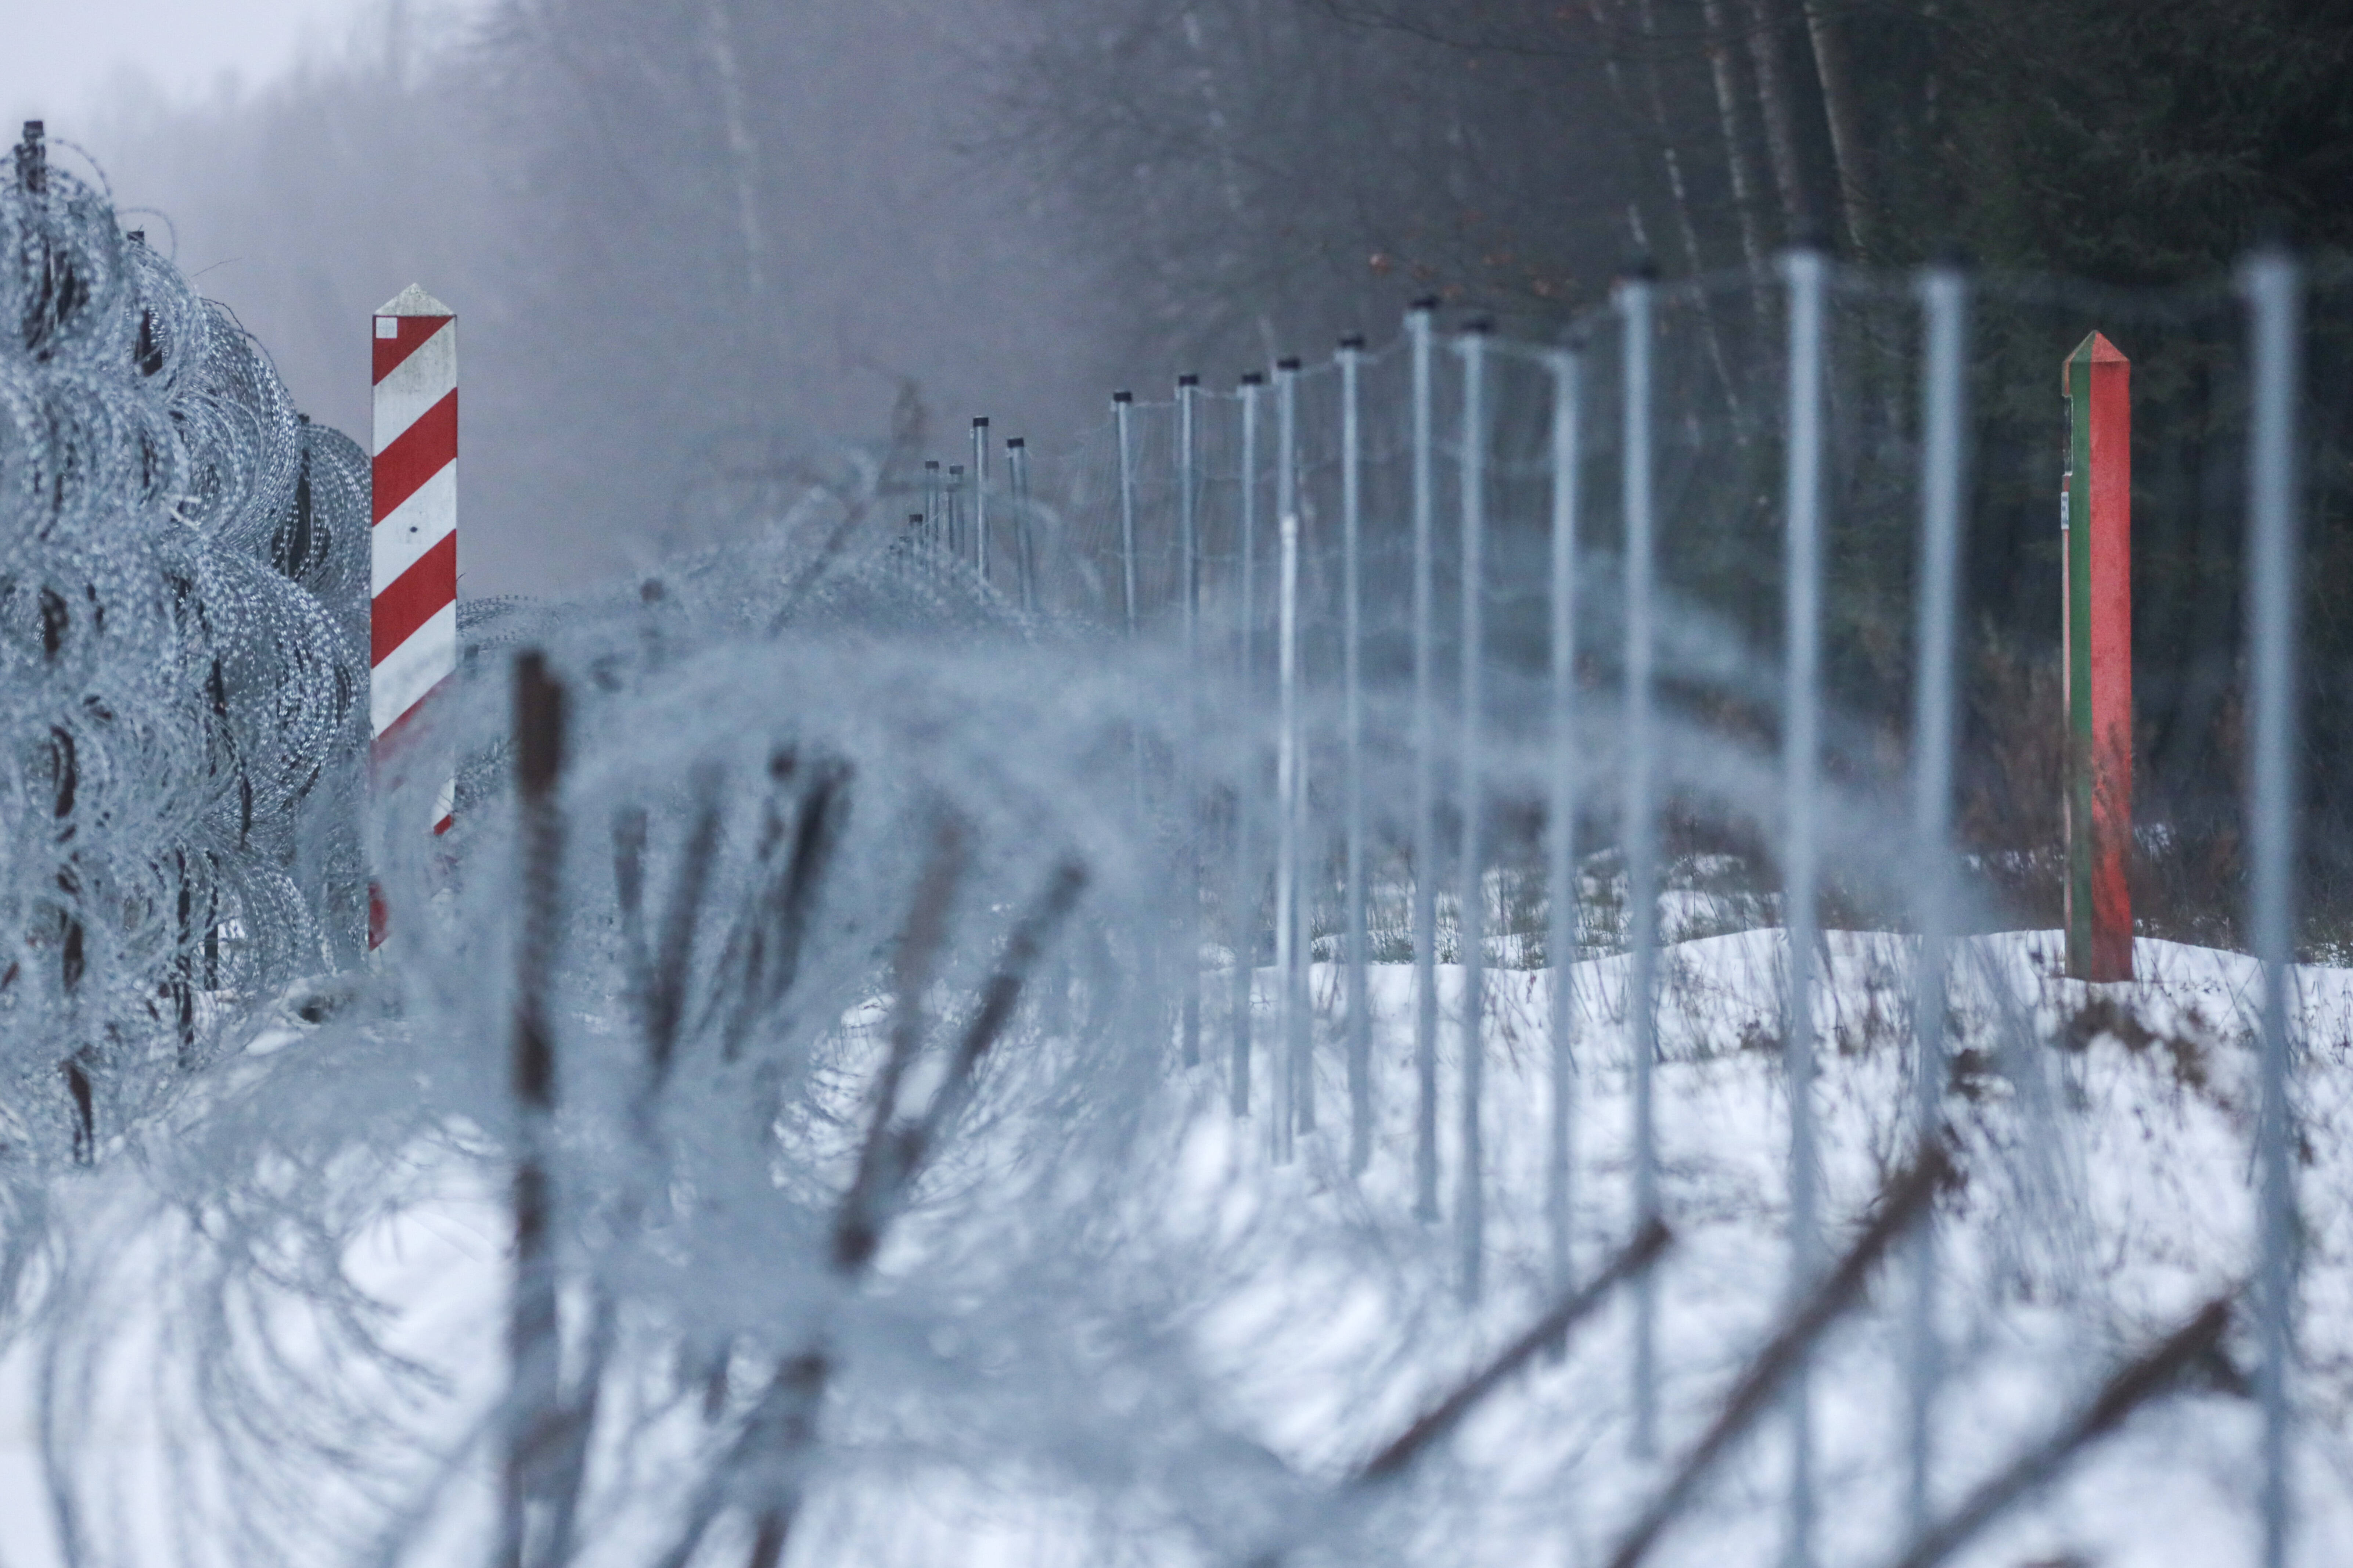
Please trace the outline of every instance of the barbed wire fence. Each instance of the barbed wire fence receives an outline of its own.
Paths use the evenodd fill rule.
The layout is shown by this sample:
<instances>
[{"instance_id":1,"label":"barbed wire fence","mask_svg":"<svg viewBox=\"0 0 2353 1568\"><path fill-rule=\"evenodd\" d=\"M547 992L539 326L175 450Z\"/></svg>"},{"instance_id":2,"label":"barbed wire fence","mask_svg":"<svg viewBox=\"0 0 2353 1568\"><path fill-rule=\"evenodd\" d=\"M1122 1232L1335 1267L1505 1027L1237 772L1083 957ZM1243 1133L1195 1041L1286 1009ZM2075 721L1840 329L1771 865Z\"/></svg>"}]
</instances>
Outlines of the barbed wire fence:
<instances>
[{"instance_id":1,"label":"barbed wire fence","mask_svg":"<svg viewBox=\"0 0 2353 1568\"><path fill-rule=\"evenodd\" d=\"M140 234L119 228L101 184L57 163L39 121L27 123L0 196L0 604L6 858L0 1011L9 1017L5 1137L15 1159L89 1161L212 1055L221 1023L212 999L351 960L360 912L350 893L361 842L363 743L353 715L364 710L367 459L350 440L301 418L260 350L224 309L201 300Z\"/></svg>"},{"instance_id":2,"label":"barbed wire fence","mask_svg":"<svg viewBox=\"0 0 2353 1568\"><path fill-rule=\"evenodd\" d=\"M1417 308L1399 340L1113 405L1076 449L843 450L746 438L696 502L762 523L751 539L571 602L470 605L460 678L426 718L467 760L447 848L388 832L399 798L360 812L358 452L294 416L264 358L27 137L5 201L7 474L14 984L26 987L8 1159L10 1329L37 1358L48 1529L61 1559L591 1562L968 1561L975 1542L1180 1563L1765 1557L1931 1563L1968 1552L2128 1423L2159 1432L2096 1476L2205 1498L2271 1563L2336 1539L2345 1325L2296 1307L2348 1268L2341 1169L2353 988L2339 986L2337 629L2324 585L2344 517L2343 274L2267 253L2226 287L2142 294L1788 258L1774 279L1632 279L1556 341L1525 342ZM2057 361L2093 325L2134 353L2150 441L2134 527L2163 571L2144 599L2140 983L2094 989L2057 973L2058 710L2017 605L2056 602ZM401 1342L353 1261L396 1218L453 1210L517 1237L430 1345ZM91 1445L125 1367L146 1369L170 1477L129 1479ZM272 986L358 959L366 869L392 911L382 960L287 1015ZM150 1480L171 1510L114 1506ZM2243 1163L2253 1192L2198 1184Z\"/></svg>"}]
</instances>

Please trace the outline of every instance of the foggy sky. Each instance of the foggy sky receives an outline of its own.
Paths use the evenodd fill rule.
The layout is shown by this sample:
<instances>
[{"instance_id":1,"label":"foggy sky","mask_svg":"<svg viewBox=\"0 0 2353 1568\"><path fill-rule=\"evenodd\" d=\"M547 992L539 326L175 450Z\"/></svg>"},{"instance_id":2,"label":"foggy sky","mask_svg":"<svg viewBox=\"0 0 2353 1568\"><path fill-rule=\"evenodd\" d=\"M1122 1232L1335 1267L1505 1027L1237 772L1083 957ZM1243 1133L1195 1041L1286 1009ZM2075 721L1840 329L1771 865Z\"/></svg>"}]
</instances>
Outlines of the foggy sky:
<instances>
[{"instance_id":1,"label":"foggy sky","mask_svg":"<svg viewBox=\"0 0 2353 1568\"><path fill-rule=\"evenodd\" d=\"M717 6L558 0L524 9L483 0L458 13L357 0L280 0L205 8L217 27L198 49L136 30L144 0L114 5L132 60L191 83L226 61L245 71L243 90L174 97L113 77L82 108L46 112L51 134L85 145L112 184L119 208L258 335L304 411L367 442L369 312L413 281L457 309L461 326L460 595L542 592L644 569L710 535L681 499L741 432L815 443L884 437L902 392L921 397L934 456L957 462L974 414L1050 450L1100 413L1113 374L1088 361L1089 279L1041 225L1018 177L978 137L987 89L977 47L1009 0L822 0L786 10L735 5L762 145L762 291L731 293L736 211L692 23ZM54 51L58 80L107 67L102 47L86 37ZM560 15L562 47L533 42L527 20Z\"/></svg>"},{"instance_id":2,"label":"foggy sky","mask_svg":"<svg viewBox=\"0 0 2353 1568\"><path fill-rule=\"evenodd\" d=\"M370 5L369 0L78 0L72 6L26 2L7 7L8 48L0 51L0 122L13 129L26 117L65 121L89 112L111 92L147 93L182 101L259 87L286 71L300 57L341 44Z\"/></svg>"}]
</instances>

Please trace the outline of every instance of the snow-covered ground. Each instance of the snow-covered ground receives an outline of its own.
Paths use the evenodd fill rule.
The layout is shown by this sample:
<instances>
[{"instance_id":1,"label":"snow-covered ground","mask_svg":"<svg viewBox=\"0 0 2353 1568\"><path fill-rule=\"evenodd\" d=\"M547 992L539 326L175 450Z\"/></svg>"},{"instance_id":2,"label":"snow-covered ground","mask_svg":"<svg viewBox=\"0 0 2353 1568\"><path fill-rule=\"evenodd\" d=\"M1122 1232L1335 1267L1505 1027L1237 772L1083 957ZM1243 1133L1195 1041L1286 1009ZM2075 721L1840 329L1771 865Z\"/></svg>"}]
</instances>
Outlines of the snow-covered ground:
<instances>
[{"instance_id":1,"label":"snow-covered ground","mask_svg":"<svg viewBox=\"0 0 2353 1568\"><path fill-rule=\"evenodd\" d=\"M2059 978L2057 932L1971 941L1956 958L1956 1092L1947 1099L1970 1181L1940 1212L1947 1389L1936 1439L1941 1500L1950 1502L2081 1399L2123 1356L2246 1279L2252 1266L2254 964L2242 956L2145 940L2134 986L2090 986ZM1687 1447L1784 1300L1788 1101L1778 1058L1780 933L1755 931L1683 943L1664 954L1658 1131L1665 1207L1679 1241L1659 1271L1667 1458ZM2156 1406L1959 1562L2158 1563L2252 1561L2256 1435L2251 1401L2216 1391ZM1624 1303L1562 1366L1542 1368L1464 1431L1458 1483L1493 1494L1493 1538L1426 1542L1419 1562L1584 1561L1609 1545L1661 1472L1629 1454L1628 1309ZM2343 1132L2353 1077L2353 971L2305 969L2295 976L2302 1077L2306 1450L2297 1482L2309 1563L2353 1552L2353 1493L2343 1432L2353 1397L2352 1237ZM1837 1247L1907 1146L1905 1062L1913 944L1902 938L1832 932L1818 1104L1825 1215ZM1836 1333L1814 1378L1822 1562L1873 1562L1894 1555L1905 1465L1905 1279L1883 1272L1868 1310ZM1531 1311L1543 1294L1548 973L1489 973L1486 1214L1494 1290ZM1585 1267L1628 1233L1632 1113L1620 1025L1626 961L1577 965L1582 1072L1576 1124L1577 1242ZM1656 1562L1774 1562L1781 1537L1788 1424L1771 1418L1699 1510L1670 1532ZM1410 970L1384 966L1373 982L1382 1026L1382 1147L1363 1185L1376 1208L1403 1213L1411 1200ZM1305 1411L1297 1442L1335 1428L1314 1402L1353 1350L1314 1326L1292 1323L1282 1345L1238 1335L1237 1368L1292 1365L1265 1388L1265 1412ZM1460 971L1441 971L1441 1131L1449 1207L1455 1199ZM1427 1391L1474 1358L1472 1331L1406 1380ZM2023 1007L2032 1035L2064 1047L2005 1048L2004 1015ZM1566 1525L1514 1540L1513 1517ZM2243 1330L2228 1347L2242 1372L2252 1364ZM1482 1316L1489 1343L1511 1314ZM1327 1001L1340 977L1317 971ZM1324 1106L1340 1089L1327 1064Z\"/></svg>"},{"instance_id":2,"label":"snow-covered ground","mask_svg":"<svg viewBox=\"0 0 2353 1568\"><path fill-rule=\"evenodd\" d=\"M1184 1338L1187 1395L1258 1458L1208 1477L1138 1474L1078 1443L990 1474L960 1473L884 1415L828 1406L830 1447L791 1561L803 1563L1213 1563L1288 1547L1299 1561L1578 1564L1600 1560L1704 1425L1786 1300L1788 1099L1778 1060L1780 933L1765 930L1684 942L1663 954L1658 1131L1664 1209L1677 1239L1656 1274L1662 1383L1660 1457L1630 1454L1630 1296L1499 1393L1416 1472L1379 1494L1345 1491L1338 1479L1549 1300L1545 1166L1549 1112L1548 971L1490 972L1483 1109L1486 1286L1474 1305L1451 1290L1459 1202L1460 970L1440 970L1440 1219L1416 1224L1411 969L1374 969L1377 1144L1366 1175L1348 1176L1337 966L1318 964L1319 1124L1288 1165L1271 1162L1266 1121L1228 1116L1213 975L1205 1066L1170 1080L1114 1200L1137 1296L1165 1289ZM2121 1359L2246 1277L2251 1267L2253 963L2237 955L2143 941L2139 984L2094 988L2054 977L2055 932L1975 938L1956 957L1953 1123L1966 1181L1938 1209L1944 1381L1936 1439L1939 1503L1949 1503L2079 1403ZM2257 1440L2254 1406L2222 1367L2151 1407L1954 1561L1976 1564L2163 1565L2253 1561ZM364 1447L379 1416L463 1456L499 1386L503 1218L479 1171L447 1153L420 1161L417 1190L346 1256L353 1279L385 1303L385 1340L447 1379L428 1398L352 1365L345 1406L305 1417ZM2353 971L2307 968L2295 975L2304 1152L2299 1562L2353 1561ZM1824 1344L1812 1371L1819 1562L1892 1562L1903 1533L1905 1274L1899 1260ZM1823 1215L1835 1250L1907 1146L1908 939L1832 932L1820 1083ZM67 1434L56 1458L119 1500L93 1533L158 1563L174 1536L162 1481L175 1453L206 1433L162 1414L190 1373L149 1381L195 1341L154 1310L137 1257L111 1271L122 1294L90 1306L121 1317L90 1405L106 1415ZM1574 1184L1577 1265L1588 1269L1629 1233L1631 1103L1621 1016L1626 961L1580 963ZM1661 1542L1652 1562L1697 1565L1780 1560L1790 1423L1774 1413ZM60 1563L40 1470L37 1333L0 1365L0 1565ZM1092 1418L1150 1421L1171 1405L1145 1359L1107 1356ZM416 1563L466 1562L456 1539L484 1516L483 1467L467 1462ZM591 1537L587 1562L629 1563L645 1542L624 1509ZM1261 972L1258 1107L1267 1106L1273 976ZM676 1435L657 1421L638 1434L649 1474ZM349 1489L322 1485L319 1506L340 1540ZM2226 1346L2239 1374L2253 1365L2243 1321ZM924 1248L920 1224L879 1288ZM1018 1384L1022 1346L1002 1351Z\"/></svg>"}]
</instances>

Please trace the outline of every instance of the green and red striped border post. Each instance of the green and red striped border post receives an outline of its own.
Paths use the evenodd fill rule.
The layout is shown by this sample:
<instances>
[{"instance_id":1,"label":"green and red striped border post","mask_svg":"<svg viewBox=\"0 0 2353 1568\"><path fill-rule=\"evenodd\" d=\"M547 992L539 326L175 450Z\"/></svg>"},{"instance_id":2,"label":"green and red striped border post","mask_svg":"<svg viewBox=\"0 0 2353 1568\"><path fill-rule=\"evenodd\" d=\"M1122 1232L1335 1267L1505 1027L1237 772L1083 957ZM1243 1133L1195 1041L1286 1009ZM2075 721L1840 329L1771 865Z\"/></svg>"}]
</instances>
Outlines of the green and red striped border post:
<instances>
[{"instance_id":1,"label":"green and red striped border post","mask_svg":"<svg viewBox=\"0 0 2353 1568\"><path fill-rule=\"evenodd\" d=\"M2067 876L2065 891L2067 971L2071 977L2102 983L2133 978L2133 927L2126 870L2132 846L2131 535L2130 363L2104 335L2094 331L2067 357L2063 384L2070 408L2070 468L2063 504L2065 676L2069 733L2066 758Z\"/></svg>"}]
</instances>

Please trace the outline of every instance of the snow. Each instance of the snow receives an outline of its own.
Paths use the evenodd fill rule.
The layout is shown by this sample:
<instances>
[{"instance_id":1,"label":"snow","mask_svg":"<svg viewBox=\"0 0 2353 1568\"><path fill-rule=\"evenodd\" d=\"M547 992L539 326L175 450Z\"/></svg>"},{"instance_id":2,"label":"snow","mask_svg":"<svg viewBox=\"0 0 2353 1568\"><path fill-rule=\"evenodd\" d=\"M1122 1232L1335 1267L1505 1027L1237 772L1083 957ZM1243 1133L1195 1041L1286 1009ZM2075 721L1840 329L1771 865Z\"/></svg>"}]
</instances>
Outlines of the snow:
<instances>
[{"instance_id":1,"label":"snow","mask_svg":"<svg viewBox=\"0 0 2353 1568\"><path fill-rule=\"evenodd\" d=\"M828 1444L793 1561L856 1563L1205 1563L1291 1548L1300 1560L1500 1564L1598 1562L1699 1431L1785 1301L1787 1101L1778 1051L1779 932L1754 930L1667 949L1657 1095L1664 1209L1677 1239L1657 1273L1663 1384L1661 1458L1629 1454L1628 1297L1493 1397L1421 1468L1377 1495L1344 1487L1345 1474L1535 1314L1548 1298L1544 1207L1549 972L1490 971L1485 1107L1487 1290L1470 1307L1451 1289L1449 1226L1414 1224L1411 967L1373 967L1377 1146L1363 1180L1347 1177L1338 966L1316 964L1321 1124L1289 1166L1271 1163L1264 1122L1229 1119L1216 1068L1173 1075L1134 1132L1128 1170L1008 1181L997 1203L970 1170L1036 1163L1010 1142L980 1152L886 1248L873 1313L918 1310L928 1273L983 1293L1013 1281L1098 1291L1082 1398L1050 1345L1016 1326L987 1345L944 1320L912 1349L877 1330L845 1329L843 1352L961 1368L999 1406L1052 1403L1051 1437L985 1467L937 1424L1005 1421L958 1394L929 1412L895 1406L857 1377L826 1408ZM1936 1435L1938 1500L1948 1504L2076 1405L2116 1363L2249 1271L2253 963L2235 954L2143 941L2138 984L2095 988L2054 977L2055 933L2011 933L1965 942L1956 957L1957 1088L1947 1102L1968 1181L1938 1211L1945 1375ZM329 1384L391 1425L352 1436L396 1481L389 1495L430 1497L403 1562L460 1561L492 1506L480 1438L499 1391L504 1227L492 1167L460 1139L415 1148L407 1179L343 1258L352 1283L384 1306L381 1343L435 1373L402 1381L282 1324L291 1389ZM2147 1408L1955 1561L2153 1565L2250 1557L2257 1430L2252 1402L2221 1386L2185 1390ZM2353 1547L2353 1458L2341 1436L2353 1387L2353 1239L2342 1125L2353 1067L2353 971L2306 967L2295 974L2306 1100L2303 1427L2296 1485L2306 1563ZM162 1271L185 1263L185 1237L156 1234L114 1260L81 1309L112 1316L91 1419L64 1435L61 1468L106 1477L120 1504L94 1531L135 1563L172 1561L168 1465L218 1436L173 1408L188 1375ZM1820 1562L1888 1561L1901 1539L1905 1286L1898 1259L1817 1354L1811 1375ZM1819 1099L1825 1217L1841 1241L1905 1148L1904 1058L1912 943L1896 935L1831 932ZM1581 1271L1629 1234L1630 1078L1621 1033L1625 959L1579 963L1574 1235ZM1655 1563L1777 1562L1786 1506L1787 1416L1770 1415L1661 1542ZM47 1521L37 1388L62 1338L51 1321L18 1337L0 1368L0 1506L11 1568L64 1563ZM586 1562L642 1562L667 1493L694 1459L694 1425L655 1402L601 1454L606 1500ZM1441 1193L1453 1208L1461 971L1440 967ZM2093 1038L2020 1054L2000 1040L2005 997L2049 1040L2101 1000L2119 1008ZM1093 1217L1050 1267L1019 1255L1041 1232L1018 1202ZM365 1491L324 1466L315 1479L322 1539L367 1513ZM248 1059L276 1070L327 1046L294 1021L256 1038ZM1124 1433L1157 1423L1191 1436L1160 1454ZM1039 1298L1039 1336L1068 1327L1062 1302ZM1089 1258L1118 1259L1123 1278L1083 1279ZM2227 1352L2243 1373L2253 1348L2242 1331ZM1211 1008L1204 1056L1223 1060ZM1155 1326L1122 1329L1121 1301ZM1018 1139L1011 1115L987 1136Z\"/></svg>"}]
</instances>

